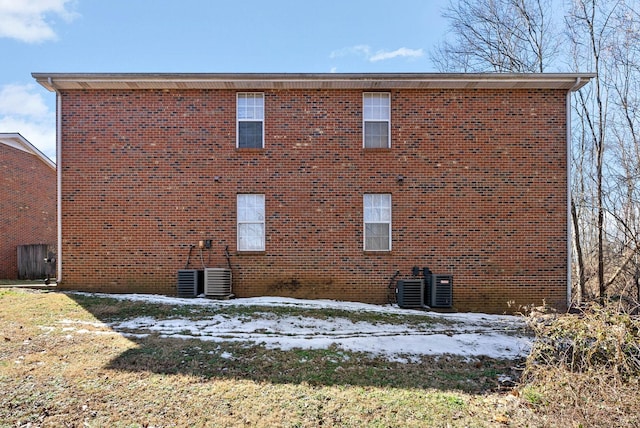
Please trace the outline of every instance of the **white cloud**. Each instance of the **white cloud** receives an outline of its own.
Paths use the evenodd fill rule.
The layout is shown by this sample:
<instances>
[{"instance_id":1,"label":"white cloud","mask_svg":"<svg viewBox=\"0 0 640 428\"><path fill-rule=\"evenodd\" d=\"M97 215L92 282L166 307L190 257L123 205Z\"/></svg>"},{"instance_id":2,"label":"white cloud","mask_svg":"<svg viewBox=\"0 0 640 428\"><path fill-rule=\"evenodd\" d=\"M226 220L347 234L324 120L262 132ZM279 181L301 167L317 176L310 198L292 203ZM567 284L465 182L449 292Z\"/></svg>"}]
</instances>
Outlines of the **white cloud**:
<instances>
[{"instance_id":1,"label":"white cloud","mask_svg":"<svg viewBox=\"0 0 640 428\"><path fill-rule=\"evenodd\" d=\"M402 47L393 51L379 50L374 53L369 45L356 45L351 47L347 47L331 52L330 57L332 59L350 56L360 56L371 62L376 62L400 57L409 58L418 58L424 56L424 52L423 49L413 49Z\"/></svg>"},{"instance_id":2,"label":"white cloud","mask_svg":"<svg viewBox=\"0 0 640 428\"><path fill-rule=\"evenodd\" d=\"M38 92L38 88L33 84L23 85L9 84L0 87L0 132L18 132L47 156L55 161L56 149L55 120L55 113L46 103L42 95Z\"/></svg>"},{"instance_id":3,"label":"white cloud","mask_svg":"<svg viewBox=\"0 0 640 428\"><path fill-rule=\"evenodd\" d=\"M424 55L423 49L411 49L403 47L396 50L389 52L382 50L378 51L373 55L368 58L370 62L382 61L383 60L392 59L398 57L418 58Z\"/></svg>"},{"instance_id":4,"label":"white cloud","mask_svg":"<svg viewBox=\"0 0 640 428\"><path fill-rule=\"evenodd\" d=\"M29 43L35 43L50 40L54 40L58 37L53 29L51 20L47 19L50 15L54 15L68 21L72 20L77 14L67 8L74 0L0 0L0 37L10 38Z\"/></svg>"},{"instance_id":5,"label":"white cloud","mask_svg":"<svg viewBox=\"0 0 640 428\"><path fill-rule=\"evenodd\" d=\"M348 47L344 48L331 52L330 57L332 59L341 57L352 56L359 56L370 57L370 47L367 45L355 45L357 46Z\"/></svg>"},{"instance_id":6,"label":"white cloud","mask_svg":"<svg viewBox=\"0 0 640 428\"><path fill-rule=\"evenodd\" d=\"M13 114L40 117L49 113L48 109L41 94L37 93L35 85L25 85L10 84L0 87L0 115Z\"/></svg>"}]
</instances>

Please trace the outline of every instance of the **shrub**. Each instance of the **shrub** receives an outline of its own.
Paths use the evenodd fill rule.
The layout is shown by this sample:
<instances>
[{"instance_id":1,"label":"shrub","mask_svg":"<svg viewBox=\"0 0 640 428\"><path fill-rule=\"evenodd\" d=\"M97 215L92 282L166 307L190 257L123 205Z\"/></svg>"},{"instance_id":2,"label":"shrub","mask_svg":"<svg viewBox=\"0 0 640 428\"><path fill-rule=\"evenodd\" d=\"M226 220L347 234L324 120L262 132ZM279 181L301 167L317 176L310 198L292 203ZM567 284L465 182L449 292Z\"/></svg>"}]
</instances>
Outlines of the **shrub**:
<instances>
[{"instance_id":1,"label":"shrub","mask_svg":"<svg viewBox=\"0 0 640 428\"><path fill-rule=\"evenodd\" d=\"M584 373L592 371L603 372L621 380L640 375L640 318L605 307L594 304L574 314L556 314L543 309L532 311L527 320L535 335L535 341L527 361L526 375L534 375L537 369L554 367L576 373Z\"/></svg>"}]
</instances>

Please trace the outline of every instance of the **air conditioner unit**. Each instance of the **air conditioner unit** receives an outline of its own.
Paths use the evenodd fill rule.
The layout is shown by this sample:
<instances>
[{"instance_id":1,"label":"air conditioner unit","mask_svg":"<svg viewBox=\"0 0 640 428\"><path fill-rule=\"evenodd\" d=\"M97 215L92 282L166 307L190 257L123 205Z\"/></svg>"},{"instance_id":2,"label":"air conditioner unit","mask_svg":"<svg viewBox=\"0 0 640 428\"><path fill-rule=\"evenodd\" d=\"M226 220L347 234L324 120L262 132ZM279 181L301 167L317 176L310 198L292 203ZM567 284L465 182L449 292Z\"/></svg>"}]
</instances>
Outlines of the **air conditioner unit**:
<instances>
[{"instance_id":1,"label":"air conditioner unit","mask_svg":"<svg viewBox=\"0 0 640 428\"><path fill-rule=\"evenodd\" d=\"M198 296L199 277L198 270L192 269L185 269L183 270L178 270L177 277L177 293L178 297L189 298Z\"/></svg>"},{"instance_id":2,"label":"air conditioner unit","mask_svg":"<svg viewBox=\"0 0 640 428\"><path fill-rule=\"evenodd\" d=\"M452 298L453 276L449 275L433 274L431 284L431 307L438 308L452 308Z\"/></svg>"},{"instance_id":3,"label":"air conditioner unit","mask_svg":"<svg viewBox=\"0 0 640 428\"><path fill-rule=\"evenodd\" d=\"M231 288L232 281L230 269L222 268L205 268L204 273L204 293L206 297L221 298L228 298L232 297Z\"/></svg>"},{"instance_id":4,"label":"air conditioner unit","mask_svg":"<svg viewBox=\"0 0 640 428\"><path fill-rule=\"evenodd\" d=\"M423 295L424 281L421 279L402 279L397 281L396 298L398 305L403 308L422 308Z\"/></svg>"}]
</instances>

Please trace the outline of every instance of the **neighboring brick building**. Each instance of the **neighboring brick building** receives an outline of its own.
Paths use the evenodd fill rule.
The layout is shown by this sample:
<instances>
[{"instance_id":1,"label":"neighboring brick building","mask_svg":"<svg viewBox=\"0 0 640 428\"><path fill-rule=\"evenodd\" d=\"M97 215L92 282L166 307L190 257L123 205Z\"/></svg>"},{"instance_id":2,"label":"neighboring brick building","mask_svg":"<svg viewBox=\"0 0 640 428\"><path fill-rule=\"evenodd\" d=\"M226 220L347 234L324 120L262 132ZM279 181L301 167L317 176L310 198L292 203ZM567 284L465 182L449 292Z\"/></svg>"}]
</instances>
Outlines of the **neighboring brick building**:
<instances>
[{"instance_id":1,"label":"neighboring brick building","mask_svg":"<svg viewBox=\"0 0 640 428\"><path fill-rule=\"evenodd\" d=\"M0 133L0 279L18 279L17 246L36 244L47 244L55 247L57 235L56 228L56 169L55 164L18 133Z\"/></svg>"},{"instance_id":2,"label":"neighboring brick building","mask_svg":"<svg viewBox=\"0 0 640 428\"><path fill-rule=\"evenodd\" d=\"M33 73L34 78L47 89L57 92L61 223L59 278L61 288L103 292L176 293L176 272L185 266L190 246L211 239L211 249L194 250L190 264L226 267L225 248L229 248L235 296L273 295L387 303L389 281L398 270L401 278L411 278L414 266L454 275L453 306L459 310L498 312L510 310L508 304L549 303L561 308L567 304L568 270L567 186L568 94L588 82L590 74L102 74Z\"/></svg>"}]
</instances>

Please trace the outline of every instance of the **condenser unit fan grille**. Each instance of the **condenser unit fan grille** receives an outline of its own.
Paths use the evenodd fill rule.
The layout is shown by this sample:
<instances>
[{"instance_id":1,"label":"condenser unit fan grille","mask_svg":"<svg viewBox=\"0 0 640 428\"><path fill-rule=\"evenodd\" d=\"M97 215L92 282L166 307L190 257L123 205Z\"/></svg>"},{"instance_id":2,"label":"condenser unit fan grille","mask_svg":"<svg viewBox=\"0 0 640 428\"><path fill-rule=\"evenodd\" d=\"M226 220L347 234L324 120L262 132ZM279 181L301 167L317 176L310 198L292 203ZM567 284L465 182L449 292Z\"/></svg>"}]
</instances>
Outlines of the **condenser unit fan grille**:
<instances>
[{"instance_id":1,"label":"condenser unit fan grille","mask_svg":"<svg viewBox=\"0 0 640 428\"><path fill-rule=\"evenodd\" d=\"M178 270L177 279L177 293L178 297L196 297L198 290L198 270L192 269L185 269L183 270Z\"/></svg>"},{"instance_id":2,"label":"condenser unit fan grille","mask_svg":"<svg viewBox=\"0 0 640 428\"><path fill-rule=\"evenodd\" d=\"M406 308L422 308L424 281L421 279L402 279L397 281L397 301L399 307Z\"/></svg>"},{"instance_id":3,"label":"condenser unit fan grille","mask_svg":"<svg viewBox=\"0 0 640 428\"><path fill-rule=\"evenodd\" d=\"M221 268L206 268L204 272L204 293L206 297L221 298L228 298L232 296L231 289L231 272L229 269Z\"/></svg>"}]
</instances>

